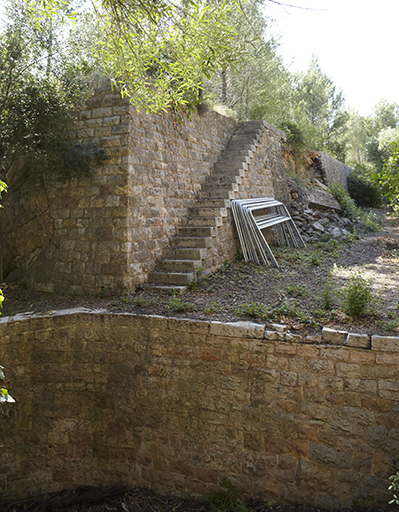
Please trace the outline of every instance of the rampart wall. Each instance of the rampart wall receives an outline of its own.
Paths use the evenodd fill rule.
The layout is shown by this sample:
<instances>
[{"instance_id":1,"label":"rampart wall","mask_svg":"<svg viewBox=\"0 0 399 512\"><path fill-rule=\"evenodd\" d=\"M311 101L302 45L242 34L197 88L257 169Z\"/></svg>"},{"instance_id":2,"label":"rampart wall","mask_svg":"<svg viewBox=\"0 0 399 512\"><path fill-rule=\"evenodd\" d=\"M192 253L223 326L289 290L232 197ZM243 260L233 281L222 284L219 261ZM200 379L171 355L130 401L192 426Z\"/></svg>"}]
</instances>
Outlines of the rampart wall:
<instances>
[{"instance_id":1,"label":"rampart wall","mask_svg":"<svg viewBox=\"0 0 399 512\"><path fill-rule=\"evenodd\" d=\"M324 338L304 338L250 323L229 324L168 318L67 311L48 316L1 319L0 324L0 359L10 380L8 386L17 403L2 405L0 419L1 436L0 481L7 479L7 500L82 485L103 485L121 482L149 487L166 494L201 494L216 485L220 477L228 477L240 490L267 500L290 503L305 503L328 509L351 507L355 504L385 506L388 500L387 479L399 461L399 408L398 379L399 347L397 339L328 333Z\"/></svg>"}]
</instances>

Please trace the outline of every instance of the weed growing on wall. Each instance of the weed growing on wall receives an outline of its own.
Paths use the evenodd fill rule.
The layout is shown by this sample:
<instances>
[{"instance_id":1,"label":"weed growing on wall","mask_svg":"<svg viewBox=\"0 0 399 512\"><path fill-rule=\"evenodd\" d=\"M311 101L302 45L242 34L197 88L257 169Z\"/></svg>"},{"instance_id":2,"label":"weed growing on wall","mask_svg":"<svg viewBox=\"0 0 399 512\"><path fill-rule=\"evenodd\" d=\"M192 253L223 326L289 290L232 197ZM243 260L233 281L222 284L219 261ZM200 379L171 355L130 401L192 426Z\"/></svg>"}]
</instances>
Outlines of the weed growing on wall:
<instances>
[{"instance_id":1,"label":"weed growing on wall","mask_svg":"<svg viewBox=\"0 0 399 512\"><path fill-rule=\"evenodd\" d=\"M332 194L341 206L343 215L348 218L352 220L358 219L361 213L360 209L356 205L355 201L346 193L343 187L336 183L331 185L330 185L329 189Z\"/></svg>"},{"instance_id":2,"label":"weed growing on wall","mask_svg":"<svg viewBox=\"0 0 399 512\"><path fill-rule=\"evenodd\" d=\"M390 476L389 479L392 482L388 488L392 493L393 497L393 499L389 501L389 504L394 504L399 505L399 498L397 494L397 492L399 489L399 471L395 474Z\"/></svg>"}]
</instances>

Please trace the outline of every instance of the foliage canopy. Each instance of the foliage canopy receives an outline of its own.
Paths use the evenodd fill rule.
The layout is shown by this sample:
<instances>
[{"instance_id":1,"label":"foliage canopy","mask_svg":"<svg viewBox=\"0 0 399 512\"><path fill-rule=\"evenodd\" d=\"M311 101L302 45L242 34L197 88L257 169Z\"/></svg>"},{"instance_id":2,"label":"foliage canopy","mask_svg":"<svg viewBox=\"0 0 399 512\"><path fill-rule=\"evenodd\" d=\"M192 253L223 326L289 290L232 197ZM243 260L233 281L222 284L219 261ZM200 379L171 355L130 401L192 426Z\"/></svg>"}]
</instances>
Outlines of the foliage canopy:
<instances>
[{"instance_id":1,"label":"foliage canopy","mask_svg":"<svg viewBox=\"0 0 399 512\"><path fill-rule=\"evenodd\" d=\"M77 48L79 42L76 38L79 29L64 25L65 13L60 13L51 18L42 18L39 31L37 27L37 19L32 16L30 3L26 0L11 0L7 6L6 14L8 22L0 34L0 167L4 174L18 162L27 161L31 167L38 166L43 170L61 169L65 174L75 170L71 154L77 155L82 151L86 156L88 149L65 140L65 132L75 119L74 112L84 100L88 90L85 78L91 69L92 63ZM104 156L95 149L90 162L84 159L79 160L79 170L89 171L95 160ZM64 5L64 12L69 13L69 7Z\"/></svg>"},{"instance_id":2,"label":"foliage canopy","mask_svg":"<svg viewBox=\"0 0 399 512\"><path fill-rule=\"evenodd\" d=\"M132 102L138 107L145 107L148 111L159 112L171 107L196 105L200 100L200 92L204 78L208 78L216 71L235 64L243 59L244 49L234 26L230 22L231 14L238 9L238 3L214 0L210 2L189 0L178 3L163 1L158 3L135 1L131 2L104 0L96 11L100 21L100 35L98 47L105 68L119 86L123 94L129 95Z\"/></svg>"}]
</instances>

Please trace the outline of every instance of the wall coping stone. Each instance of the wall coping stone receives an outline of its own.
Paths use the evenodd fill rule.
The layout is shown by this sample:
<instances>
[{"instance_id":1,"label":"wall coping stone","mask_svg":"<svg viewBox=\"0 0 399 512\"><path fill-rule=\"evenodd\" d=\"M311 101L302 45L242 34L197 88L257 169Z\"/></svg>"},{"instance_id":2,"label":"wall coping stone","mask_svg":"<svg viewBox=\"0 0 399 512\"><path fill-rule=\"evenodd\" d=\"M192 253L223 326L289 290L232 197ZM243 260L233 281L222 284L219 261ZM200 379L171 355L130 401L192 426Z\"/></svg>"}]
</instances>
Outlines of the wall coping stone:
<instances>
[{"instance_id":1,"label":"wall coping stone","mask_svg":"<svg viewBox=\"0 0 399 512\"><path fill-rule=\"evenodd\" d=\"M271 324L266 324L266 329L268 329L272 331L283 332L287 331L288 327L289 326L281 324L273 323L269 323Z\"/></svg>"},{"instance_id":2,"label":"wall coping stone","mask_svg":"<svg viewBox=\"0 0 399 512\"><path fill-rule=\"evenodd\" d=\"M144 315L133 313L117 313L111 312L106 309L92 309L80 307L74 308L50 311L43 313L28 312L0 318L0 326L11 326L32 320L77 315L88 316L101 315L109 317L114 316L119 316L121 320L133 317L140 319L142 329L167 330L174 330L178 325L180 332L208 334L226 337L245 338L305 344L339 345L353 348L368 349L390 352L399 352L399 337L362 334L336 330L324 327L321 334L304 336L287 331L288 327L281 324L262 324L246 321L231 322L209 321L185 318L169 317L158 315ZM273 326L276 330L270 330Z\"/></svg>"},{"instance_id":3,"label":"wall coping stone","mask_svg":"<svg viewBox=\"0 0 399 512\"><path fill-rule=\"evenodd\" d=\"M371 345L370 335L364 334L348 333L348 335L344 343L345 346L357 348L364 348L369 349Z\"/></svg>"},{"instance_id":4,"label":"wall coping stone","mask_svg":"<svg viewBox=\"0 0 399 512\"><path fill-rule=\"evenodd\" d=\"M332 344L343 344L347 338L348 333L345 331L340 331L325 327L323 327L322 332L322 340L328 342Z\"/></svg>"},{"instance_id":5,"label":"wall coping stone","mask_svg":"<svg viewBox=\"0 0 399 512\"><path fill-rule=\"evenodd\" d=\"M381 336L377 335L373 335L371 338L371 350L378 350L394 352L399 352L399 337Z\"/></svg>"}]
</instances>

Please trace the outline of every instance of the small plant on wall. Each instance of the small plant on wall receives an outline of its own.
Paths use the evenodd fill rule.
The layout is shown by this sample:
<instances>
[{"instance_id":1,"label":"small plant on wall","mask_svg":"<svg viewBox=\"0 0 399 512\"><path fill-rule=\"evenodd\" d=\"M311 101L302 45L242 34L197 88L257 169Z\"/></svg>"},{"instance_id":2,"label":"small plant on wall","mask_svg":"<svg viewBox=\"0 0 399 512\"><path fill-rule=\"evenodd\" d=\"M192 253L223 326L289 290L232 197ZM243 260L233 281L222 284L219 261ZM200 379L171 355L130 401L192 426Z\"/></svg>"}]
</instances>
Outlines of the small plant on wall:
<instances>
[{"instance_id":1,"label":"small plant on wall","mask_svg":"<svg viewBox=\"0 0 399 512\"><path fill-rule=\"evenodd\" d=\"M397 493L399 489L399 471L397 471L396 474L390 476L389 479L392 482L388 488L392 493L393 497L393 499L389 501L389 504L394 504L399 505L399 498L397 494Z\"/></svg>"},{"instance_id":2,"label":"small plant on wall","mask_svg":"<svg viewBox=\"0 0 399 512\"><path fill-rule=\"evenodd\" d=\"M212 489L204 496L210 503L210 512L251 512L244 501L238 497L238 492L227 478L223 478L219 484L220 490Z\"/></svg>"}]
</instances>

